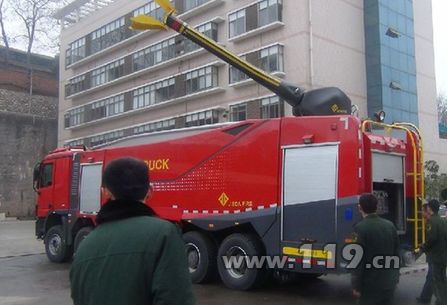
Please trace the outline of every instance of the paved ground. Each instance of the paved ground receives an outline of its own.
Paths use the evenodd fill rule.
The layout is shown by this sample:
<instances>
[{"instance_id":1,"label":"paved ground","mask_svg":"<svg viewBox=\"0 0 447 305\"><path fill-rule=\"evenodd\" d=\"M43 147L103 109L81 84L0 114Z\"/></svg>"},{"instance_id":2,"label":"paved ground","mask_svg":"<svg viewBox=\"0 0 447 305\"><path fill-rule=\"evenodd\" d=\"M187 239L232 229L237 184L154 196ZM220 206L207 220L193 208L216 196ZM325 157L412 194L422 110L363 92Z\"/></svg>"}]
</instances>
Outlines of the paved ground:
<instances>
[{"instance_id":1,"label":"paved ground","mask_svg":"<svg viewBox=\"0 0 447 305\"><path fill-rule=\"evenodd\" d=\"M0 222L0 305L27 305L31 304L46 305L70 305L68 276L69 264L50 264L43 252L43 243L34 239L34 222ZM194 287L198 305L270 305L274 304L321 305L325 304L346 305L355 304L350 295L349 276L328 276L309 282L298 282L285 285L274 284L260 290L249 292L241 292L228 290L220 283L209 285L198 285ZM402 276L396 296L396 305L415 305L414 301L424 282L425 273L415 273Z\"/></svg>"}]
</instances>

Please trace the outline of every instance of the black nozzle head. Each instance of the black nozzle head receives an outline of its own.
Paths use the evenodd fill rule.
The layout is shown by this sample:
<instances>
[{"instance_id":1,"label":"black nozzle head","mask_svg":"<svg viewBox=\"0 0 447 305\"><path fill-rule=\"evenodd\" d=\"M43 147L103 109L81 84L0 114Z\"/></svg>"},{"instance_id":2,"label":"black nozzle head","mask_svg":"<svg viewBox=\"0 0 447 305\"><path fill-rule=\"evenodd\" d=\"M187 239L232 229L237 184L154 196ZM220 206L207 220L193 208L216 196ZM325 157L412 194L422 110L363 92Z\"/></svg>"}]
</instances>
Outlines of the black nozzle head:
<instances>
[{"instance_id":1,"label":"black nozzle head","mask_svg":"<svg viewBox=\"0 0 447 305\"><path fill-rule=\"evenodd\" d=\"M334 87L327 87L304 92L301 102L297 105L293 107L293 114L296 116L327 115L351 115L351 101L345 93L338 88Z\"/></svg>"}]
</instances>

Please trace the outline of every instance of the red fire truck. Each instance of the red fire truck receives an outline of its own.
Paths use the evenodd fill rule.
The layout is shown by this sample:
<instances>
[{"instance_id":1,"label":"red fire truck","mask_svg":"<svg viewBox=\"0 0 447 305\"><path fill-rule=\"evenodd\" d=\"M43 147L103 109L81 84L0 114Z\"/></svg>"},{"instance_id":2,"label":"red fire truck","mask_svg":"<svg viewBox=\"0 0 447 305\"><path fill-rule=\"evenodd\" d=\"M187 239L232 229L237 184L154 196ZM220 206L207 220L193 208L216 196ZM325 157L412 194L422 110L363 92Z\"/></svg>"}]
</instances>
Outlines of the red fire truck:
<instances>
[{"instance_id":1,"label":"red fire truck","mask_svg":"<svg viewBox=\"0 0 447 305\"><path fill-rule=\"evenodd\" d=\"M67 261L83 239L95 226L95 216L104 202L100 192L102 170L110 161L123 156L129 156L145 160L150 169L153 196L147 204L162 218L178 224L183 233L191 276L195 283L203 283L219 275L226 286L236 289L249 289L261 283L268 273L266 268L249 268L245 265L227 268L221 257L236 257L259 256L278 257L288 262L282 271L306 273L313 275L345 271L347 261L341 254L343 246L352 242L353 225L359 220L357 205L359 195L365 192L376 192L380 202L379 213L396 224L400 236L404 261L408 261L413 250L419 247L424 238L423 223L420 214L423 188L422 171L422 142L416 127L409 124L386 124L370 120L362 121L351 113L350 101L339 89L325 88L306 92L269 75L234 55L188 26L170 11L165 20L166 24L242 71L277 94L292 105L295 116L275 119L250 120L147 134L119 140L105 147L91 150L84 147L71 147L58 149L50 153L36 166L34 184L38 194L36 232L37 237L43 239L48 258L54 262ZM136 27L144 28L145 18L133 20ZM303 250L303 245L311 246Z\"/></svg>"}]
</instances>

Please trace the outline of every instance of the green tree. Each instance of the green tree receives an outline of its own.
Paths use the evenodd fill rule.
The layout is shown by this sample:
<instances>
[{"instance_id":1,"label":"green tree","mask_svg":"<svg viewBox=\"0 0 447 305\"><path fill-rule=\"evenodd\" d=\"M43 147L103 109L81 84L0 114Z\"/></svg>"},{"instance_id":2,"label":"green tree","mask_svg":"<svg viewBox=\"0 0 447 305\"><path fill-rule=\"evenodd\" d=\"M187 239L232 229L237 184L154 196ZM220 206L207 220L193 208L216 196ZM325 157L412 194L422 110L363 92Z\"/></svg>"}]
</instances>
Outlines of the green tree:
<instances>
[{"instance_id":1,"label":"green tree","mask_svg":"<svg viewBox=\"0 0 447 305\"><path fill-rule=\"evenodd\" d=\"M443 200L441 197L441 192L447 188L447 173L439 173L440 168L436 161L430 160L425 162L424 166L425 172L425 199L439 199Z\"/></svg>"}]
</instances>

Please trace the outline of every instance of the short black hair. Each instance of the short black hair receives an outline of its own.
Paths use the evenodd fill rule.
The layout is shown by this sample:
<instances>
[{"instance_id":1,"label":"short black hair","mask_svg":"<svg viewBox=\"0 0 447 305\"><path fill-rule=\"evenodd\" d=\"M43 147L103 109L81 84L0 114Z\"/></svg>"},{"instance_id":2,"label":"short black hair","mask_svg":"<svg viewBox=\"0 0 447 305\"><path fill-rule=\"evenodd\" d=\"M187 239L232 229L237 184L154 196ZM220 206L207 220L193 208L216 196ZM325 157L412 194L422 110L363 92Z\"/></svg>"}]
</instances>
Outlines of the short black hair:
<instances>
[{"instance_id":1,"label":"short black hair","mask_svg":"<svg viewBox=\"0 0 447 305\"><path fill-rule=\"evenodd\" d=\"M370 214L378 212L377 211L378 201L376 196L374 194L370 193L364 193L366 194L362 194L359 199L359 204L362 209L366 214Z\"/></svg>"},{"instance_id":2,"label":"short black hair","mask_svg":"<svg viewBox=\"0 0 447 305\"><path fill-rule=\"evenodd\" d=\"M434 212L432 213L438 214L440 207L440 202L438 200L434 199L433 199L428 202L429 203L424 204L424 208L430 207L429 208Z\"/></svg>"},{"instance_id":3,"label":"short black hair","mask_svg":"<svg viewBox=\"0 0 447 305\"><path fill-rule=\"evenodd\" d=\"M129 157L124 157L111 161L105 168L102 178L102 185L108 189L116 199L136 200L136 201L144 199L148 193L150 181L149 174L149 169L146 163L141 160Z\"/></svg>"}]
</instances>

